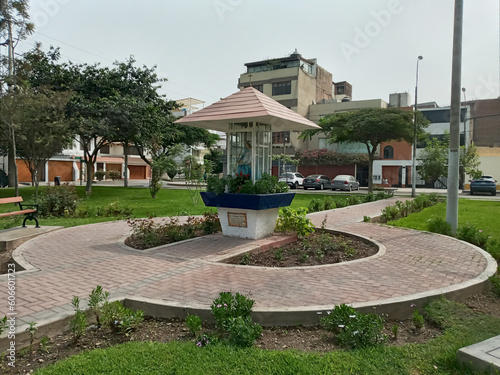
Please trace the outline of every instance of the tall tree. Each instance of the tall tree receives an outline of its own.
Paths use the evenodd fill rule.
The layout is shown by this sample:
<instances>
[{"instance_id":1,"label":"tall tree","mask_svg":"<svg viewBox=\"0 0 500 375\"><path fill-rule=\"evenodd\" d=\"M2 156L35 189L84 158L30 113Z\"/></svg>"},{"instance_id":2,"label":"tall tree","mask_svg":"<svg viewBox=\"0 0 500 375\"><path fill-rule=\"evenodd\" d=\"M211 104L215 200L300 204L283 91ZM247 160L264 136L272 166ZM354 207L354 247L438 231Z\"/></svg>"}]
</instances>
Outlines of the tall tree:
<instances>
[{"instance_id":1,"label":"tall tree","mask_svg":"<svg viewBox=\"0 0 500 375\"><path fill-rule=\"evenodd\" d=\"M447 182L445 179L448 175L449 138L449 132L445 131L444 135L441 140L433 137L429 140L425 148L421 153L419 157L419 173L424 180L429 181L433 184L438 180L443 186L447 186ZM473 144L466 146L460 146L459 167L459 186L463 188L466 174L475 178L480 177L482 173L480 169L480 161L476 146Z\"/></svg>"},{"instance_id":2,"label":"tall tree","mask_svg":"<svg viewBox=\"0 0 500 375\"><path fill-rule=\"evenodd\" d=\"M71 96L71 92L56 92L45 90L34 91L30 88L18 88L15 94L10 94L0 99L0 101L8 100L14 109L13 114L14 123L18 124L16 135L16 142L19 146L17 152L27 166L31 174L32 183L35 187L35 194L38 195L39 173L51 157L59 153L71 143L71 133L65 118L65 107Z\"/></svg>"},{"instance_id":3,"label":"tall tree","mask_svg":"<svg viewBox=\"0 0 500 375\"><path fill-rule=\"evenodd\" d=\"M29 15L28 11L29 7L27 0L0 0L0 45L6 45L8 48L8 54L6 62L2 57L2 64L7 66L7 77L2 77L0 84L0 96L1 96L7 82L7 91L13 87L15 72L14 68L15 62L15 49L20 40L23 40L34 31L34 24L29 22ZM15 129L13 122L6 125L8 130L7 138L9 141L8 149L9 161L9 186L14 186L16 197L18 194L18 186L16 156Z\"/></svg>"},{"instance_id":4,"label":"tall tree","mask_svg":"<svg viewBox=\"0 0 500 375\"><path fill-rule=\"evenodd\" d=\"M373 189L373 163L376 152L381 143L393 141L406 141L411 144L413 140L414 131L413 112L397 109L367 108L369 109L362 109L352 112L343 112L327 116L321 119L319 124L322 129L309 130L302 132L301 137L311 137L315 134L324 133L330 138L330 142L361 143L366 146L369 160L369 173L368 180L370 193ZM423 134L428 123L418 111L419 118L417 132L419 135Z\"/></svg>"}]
</instances>

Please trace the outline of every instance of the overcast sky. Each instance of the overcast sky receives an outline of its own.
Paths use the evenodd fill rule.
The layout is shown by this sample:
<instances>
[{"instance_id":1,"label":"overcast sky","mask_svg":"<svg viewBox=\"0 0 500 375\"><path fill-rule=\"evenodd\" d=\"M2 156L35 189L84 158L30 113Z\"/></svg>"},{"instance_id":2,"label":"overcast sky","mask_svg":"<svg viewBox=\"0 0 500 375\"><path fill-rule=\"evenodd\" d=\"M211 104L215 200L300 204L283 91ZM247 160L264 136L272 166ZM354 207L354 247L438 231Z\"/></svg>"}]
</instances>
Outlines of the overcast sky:
<instances>
[{"instance_id":1,"label":"overcast sky","mask_svg":"<svg viewBox=\"0 0 500 375\"><path fill-rule=\"evenodd\" d=\"M161 90L170 100L191 97L206 101L206 106L237 91L238 76L246 71L243 63L286 56L296 49L306 58L317 58L319 65L332 73L334 81L347 81L353 85L353 100L380 98L387 101L390 93L407 91L414 95L417 57L424 56L419 63L418 102L436 101L440 106L450 105L454 0L448 0L222 0L134 0L30 0L31 19L36 25L35 34L19 45L18 51L28 50L36 40L47 50L50 45L59 46L64 60L111 65L113 61L123 61L132 54L140 65L156 66L160 76L168 79ZM462 87L466 88L466 99L483 98L499 97L499 0L465 0L463 39Z\"/></svg>"}]
</instances>

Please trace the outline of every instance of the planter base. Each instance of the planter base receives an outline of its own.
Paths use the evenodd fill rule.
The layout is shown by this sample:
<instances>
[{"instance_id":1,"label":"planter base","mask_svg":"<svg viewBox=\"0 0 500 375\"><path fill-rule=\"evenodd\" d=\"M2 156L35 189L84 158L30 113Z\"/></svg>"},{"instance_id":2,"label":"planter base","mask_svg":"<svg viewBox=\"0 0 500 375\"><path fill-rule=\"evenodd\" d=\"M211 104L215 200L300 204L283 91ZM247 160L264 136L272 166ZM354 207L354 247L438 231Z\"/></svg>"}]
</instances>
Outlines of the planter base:
<instances>
[{"instance_id":1,"label":"planter base","mask_svg":"<svg viewBox=\"0 0 500 375\"><path fill-rule=\"evenodd\" d=\"M260 239L272 235L279 212L279 208L275 208L260 210L253 210L222 207L218 207L218 213L221 224L223 235L233 237L251 239Z\"/></svg>"}]
</instances>

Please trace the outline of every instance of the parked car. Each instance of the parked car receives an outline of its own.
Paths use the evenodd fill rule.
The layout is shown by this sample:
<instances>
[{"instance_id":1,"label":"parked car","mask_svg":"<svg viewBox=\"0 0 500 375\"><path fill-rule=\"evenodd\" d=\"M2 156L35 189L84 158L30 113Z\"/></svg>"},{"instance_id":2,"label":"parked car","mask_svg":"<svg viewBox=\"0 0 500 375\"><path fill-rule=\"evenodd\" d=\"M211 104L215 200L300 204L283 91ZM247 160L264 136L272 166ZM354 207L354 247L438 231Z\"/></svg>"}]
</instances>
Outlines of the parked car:
<instances>
[{"instance_id":1,"label":"parked car","mask_svg":"<svg viewBox=\"0 0 500 375\"><path fill-rule=\"evenodd\" d=\"M332 190L338 190L336 189L350 191L355 190L359 190L359 183L355 178L354 176L348 175L338 175L331 181L332 183Z\"/></svg>"},{"instance_id":2,"label":"parked car","mask_svg":"<svg viewBox=\"0 0 500 375\"><path fill-rule=\"evenodd\" d=\"M496 195L496 180L494 180L492 176L481 176L481 178L477 179L470 180L470 195L472 195L477 192L490 193L494 196Z\"/></svg>"},{"instance_id":3,"label":"parked car","mask_svg":"<svg viewBox=\"0 0 500 375\"><path fill-rule=\"evenodd\" d=\"M331 187L331 182L330 178L324 175L320 175L316 174L314 175L310 175L305 178L303 182L303 186L306 191L309 188L313 188L317 189L322 190L326 188L330 189Z\"/></svg>"},{"instance_id":4,"label":"parked car","mask_svg":"<svg viewBox=\"0 0 500 375\"><path fill-rule=\"evenodd\" d=\"M298 187L303 185L304 176L301 174L297 172L287 172L282 174L279 178L279 182L284 182L288 184L291 188L298 188Z\"/></svg>"}]
</instances>

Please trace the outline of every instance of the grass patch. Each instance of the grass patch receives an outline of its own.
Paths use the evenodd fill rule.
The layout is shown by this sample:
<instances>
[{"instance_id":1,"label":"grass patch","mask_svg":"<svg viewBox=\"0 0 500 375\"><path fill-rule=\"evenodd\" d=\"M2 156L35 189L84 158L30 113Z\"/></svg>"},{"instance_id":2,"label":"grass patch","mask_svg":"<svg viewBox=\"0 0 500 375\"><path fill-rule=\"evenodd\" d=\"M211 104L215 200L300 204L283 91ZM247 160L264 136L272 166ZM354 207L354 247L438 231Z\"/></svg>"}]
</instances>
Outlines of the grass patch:
<instances>
[{"instance_id":1,"label":"grass patch","mask_svg":"<svg viewBox=\"0 0 500 375\"><path fill-rule=\"evenodd\" d=\"M415 344L398 347L385 346L374 348L345 351L337 351L322 355L292 351L268 351L255 348L240 349L225 345L218 345L199 348L193 343L169 342L171 343L132 342L105 349L94 350L76 356L37 372L39 374L68 374L73 373L84 374L107 373L120 374L124 373L143 374L159 373L198 374L372 374L473 374L474 372L459 367L455 362L456 351L461 347L487 339L500 333L500 319L473 311L461 304L442 299L433 302L425 308L427 318L445 329L445 334L425 344Z\"/></svg>"},{"instance_id":2,"label":"grass patch","mask_svg":"<svg viewBox=\"0 0 500 375\"><path fill-rule=\"evenodd\" d=\"M500 201L478 201L467 199L459 199L458 226L464 226L467 224L472 224L494 238L500 240ZM405 218L395 221L387 223L394 226L427 231L427 222L431 219L437 218L446 219L446 202L442 202L432 207L427 208L420 212L412 214Z\"/></svg>"},{"instance_id":3,"label":"grass patch","mask_svg":"<svg viewBox=\"0 0 500 375\"><path fill-rule=\"evenodd\" d=\"M141 218L152 216L157 217L163 217L193 215L201 215L207 211L217 211L212 207L207 207L201 202L195 206L192 201L189 191L182 189L177 190L163 189L158 193L156 199L152 199L149 190L145 188L94 186L90 196L85 195L85 186L76 186L77 193L80 200L79 207L102 207L117 202L134 210L132 217ZM59 226L70 227L101 222L116 220L116 217L100 217L78 218L70 217L66 218L40 218L40 226ZM324 198L328 195L314 195L296 194L290 208L295 209L308 206L311 199L315 197ZM15 215L19 217L0 218L0 229L20 225L23 219L22 215ZM24 201L34 201L35 188L31 187L22 187L19 192ZM0 198L15 196L13 188L0 189ZM0 206L0 212L6 212L13 207L5 204ZM40 186L39 192L46 187Z\"/></svg>"}]
</instances>

